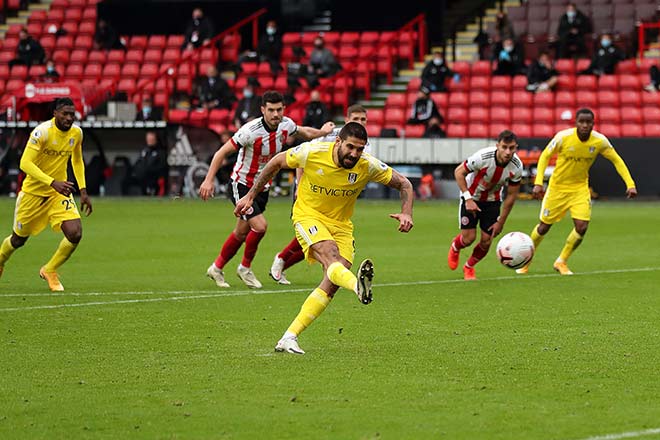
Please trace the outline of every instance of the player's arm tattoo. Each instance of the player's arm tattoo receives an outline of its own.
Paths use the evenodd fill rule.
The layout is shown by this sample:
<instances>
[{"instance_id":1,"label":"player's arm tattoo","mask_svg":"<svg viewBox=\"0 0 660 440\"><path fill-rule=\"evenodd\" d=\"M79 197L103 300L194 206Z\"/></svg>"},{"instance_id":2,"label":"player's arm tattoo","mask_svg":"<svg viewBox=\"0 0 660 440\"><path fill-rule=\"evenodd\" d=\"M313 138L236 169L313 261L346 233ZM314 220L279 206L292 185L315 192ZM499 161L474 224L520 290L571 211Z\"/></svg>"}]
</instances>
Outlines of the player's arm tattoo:
<instances>
[{"instance_id":1,"label":"player's arm tattoo","mask_svg":"<svg viewBox=\"0 0 660 440\"><path fill-rule=\"evenodd\" d=\"M283 163L286 164L285 153L283 152L278 154L274 157L266 164L264 168L256 177L253 185L250 191L255 195L262 191L266 184L271 181L283 166Z\"/></svg>"},{"instance_id":2,"label":"player's arm tattoo","mask_svg":"<svg viewBox=\"0 0 660 440\"><path fill-rule=\"evenodd\" d=\"M399 190L402 203L402 211L411 214L412 212L412 203L414 198L414 194L413 187L411 183L406 177L402 175L397 171L393 170L392 177L390 181L387 186L394 189Z\"/></svg>"}]
</instances>

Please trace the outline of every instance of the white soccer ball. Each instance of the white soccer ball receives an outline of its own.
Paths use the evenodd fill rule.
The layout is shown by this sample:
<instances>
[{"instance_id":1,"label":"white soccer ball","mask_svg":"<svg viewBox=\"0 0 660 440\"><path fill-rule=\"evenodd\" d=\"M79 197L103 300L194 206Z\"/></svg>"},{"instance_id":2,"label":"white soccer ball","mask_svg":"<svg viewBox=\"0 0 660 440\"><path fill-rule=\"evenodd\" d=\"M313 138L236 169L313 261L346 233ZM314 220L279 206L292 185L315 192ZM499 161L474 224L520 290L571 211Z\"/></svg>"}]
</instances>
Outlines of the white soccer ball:
<instances>
[{"instance_id":1,"label":"white soccer ball","mask_svg":"<svg viewBox=\"0 0 660 440\"><path fill-rule=\"evenodd\" d=\"M501 264L511 269L517 269L522 267L529 263L533 257L535 249L532 239L526 234L522 232L511 232L501 237L497 245L497 257Z\"/></svg>"}]
</instances>

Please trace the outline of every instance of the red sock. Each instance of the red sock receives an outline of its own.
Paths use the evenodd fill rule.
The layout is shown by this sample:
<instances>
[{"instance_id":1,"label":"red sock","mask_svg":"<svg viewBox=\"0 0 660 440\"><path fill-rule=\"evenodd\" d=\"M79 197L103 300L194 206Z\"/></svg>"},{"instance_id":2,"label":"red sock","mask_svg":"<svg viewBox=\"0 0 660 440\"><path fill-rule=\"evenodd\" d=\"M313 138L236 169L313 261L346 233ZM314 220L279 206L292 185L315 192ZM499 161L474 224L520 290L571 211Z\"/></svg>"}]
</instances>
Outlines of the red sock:
<instances>
[{"instance_id":1,"label":"red sock","mask_svg":"<svg viewBox=\"0 0 660 440\"><path fill-rule=\"evenodd\" d=\"M251 229L246 238L245 243L246 244L241 264L245 267L250 267L253 259L256 254L259 243L264 236L266 232L256 232Z\"/></svg>"},{"instance_id":2,"label":"red sock","mask_svg":"<svg viewBox=\"0 0 660 440\"><path fill-rule=\"evenodd\" d=\"M462 238L462 234L458 234L454 239L452 243L454 250L458 251L466 247L464 243Z\"/></svg>"},{"instance_id":3,"label":"red sock","mask_svg":"<svg viewBox=\"0 0 660 440\"><path fill-rule=\"evenodd\" d=\"M303 260L304 258L304 253L301 247L300 250L297 251L288 256L289 257L286 259L283 267L283 271L284 270L290 267Z\"/></svg>"},{"instance_id":4,"label":"red sock","mask_svg":"<svg viewBox=\"0 0 660 440\"><path fill-rule=\"evenodd\" d=\"M232 231L228 237L223 245L221 251L215 261L215 266L222 269L227 262L235 255L243 243L237 238Z\"/></svg>"},{"instance_id":5,"label":"red sock","mask_svg":"<svg viewBox=\"0 0 660 440\"><path fill-rule=\"evenodd\" d=\"M294 237L292 241L278 254L278 257L286 261L290 256L297 252L302 250L302 249L296 237Z\"/></svg>"},{"instance_id":6,"label":"red sock","mask_svg":"<svg viewBox=\"0 0 660 440\"><path fill-rule=\"evenodd\" d=\"M467 267L473 267L488 253L489 249L490 248L483 248L481 244L479 243L474 247L472 255L470 257L466 263Z\"/></svg>"}]
</instances>

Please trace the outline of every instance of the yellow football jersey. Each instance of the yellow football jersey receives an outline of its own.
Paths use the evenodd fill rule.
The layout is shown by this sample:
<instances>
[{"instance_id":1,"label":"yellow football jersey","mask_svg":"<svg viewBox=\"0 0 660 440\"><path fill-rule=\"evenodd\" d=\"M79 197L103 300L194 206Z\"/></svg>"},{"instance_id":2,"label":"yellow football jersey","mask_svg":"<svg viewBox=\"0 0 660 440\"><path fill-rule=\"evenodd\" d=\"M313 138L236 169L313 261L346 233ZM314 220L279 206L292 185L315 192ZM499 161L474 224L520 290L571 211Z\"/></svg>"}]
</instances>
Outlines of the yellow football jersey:
<instances>
[{"instance_id":1,"label":"yellow football jersey","mask_svg":"<svg viewBox=\"0 0 660 440\"><path fill-rule=\"evenodd\" d=\"M74 165L74 171L80 188L85 188L84 167L81 173L76 165L83 164L82 151L82 142L83 138L82 129L74 123L68 131L62 131L57 127L54 118L37 126L31 133L26 145L26 151L30 149L36 151L36 158L32 163L44 174L26 172L27 175L22 186L22 191L32 195L43 196L52 195L55 191L49 184L54 180L67 181L67 167L70 157Z\"/></svg>"},{"instance_id":2,"label":"yellow football jersey","mask_svg":"<svg viewBox=\"0 0 660 440\"><path fill-rule=\"evenodd\" d=\"M545 148L539 160L535 185L542 185L544 173L550 159L553 155L557 155L557 160L555 168L550 179L549 186L561 189L569 189L588 185L589 171L596 158L600 154L614 164L617 171L629 189L636 186L624 162L604 135L592 129L589 139L583 143L578 137L576 127L558 132Z\"/></svg>"},{"instance_id":3,"label":"yellow football jersey","mask_svg":"<svg viewBox=\"0 0 660 440\"><path fill-rule=\"evenodd\" d=\"M371 181L387 185L392 177L392 170L389 166L367 153L363 153L361 157L352 169L348 169L337 166L332 159L334 142L307 142L287 151L286 158L288 166L292 168L302 168L304 172L298 187L297 197L293 210L293 220L309 217L321 218L335 223L350 223L356 201L359 195L366 185Z\"/></svg>"}]
</instances>

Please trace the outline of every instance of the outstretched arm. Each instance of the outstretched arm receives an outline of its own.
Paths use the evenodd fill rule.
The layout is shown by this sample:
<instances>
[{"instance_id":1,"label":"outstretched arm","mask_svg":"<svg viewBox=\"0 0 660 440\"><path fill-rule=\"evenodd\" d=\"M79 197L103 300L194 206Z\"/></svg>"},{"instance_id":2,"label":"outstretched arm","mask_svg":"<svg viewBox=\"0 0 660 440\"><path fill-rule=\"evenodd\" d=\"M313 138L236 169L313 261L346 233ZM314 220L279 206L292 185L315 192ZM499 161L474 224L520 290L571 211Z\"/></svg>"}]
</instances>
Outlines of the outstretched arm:
<instances>
[{"instance_id":1,"label":"outstretched arm","mask_svg":"<svg viewBox=\"0 0 660 440\"><path fill-rule=\"evenodd\" d=\"M247 214L251 208L254 198L264 189L265 185L273 179L280 169L285 168L291 168L287 165L286 158L286 152L281 152L276 155L268 162L260 173L256 177L253 185L245 196L238 200L233 213L237 216Z\"/></svg>"},{"instance_id":2,"label":"outstretched arm","mask_svg":"<svg viewBox=\"0 0 660 440\"><path fill-rule=\"evenodd\" d=\"M299 126L296 135L304 140L309 140L324 136L330 134L335 127L334 122L328 121L319 129L307 126Z\"/></svg>"},{"instance_id":3,"label":"outstretched arm","mask_svg":"<svg viewBox=\"0 0 660 440\"><path fill-rule=\"evenodd\" d=\"M387 186L399 190L402 204L401 207L401 212L396 214L390 214L390 217L399 220L399 226L398 230L401 232L409 232L413 226L413 217L412 219L413 209L414 192L411 182L404 176L395 170L392 170L392 177Z\"/></svg>"}]
</instances>

